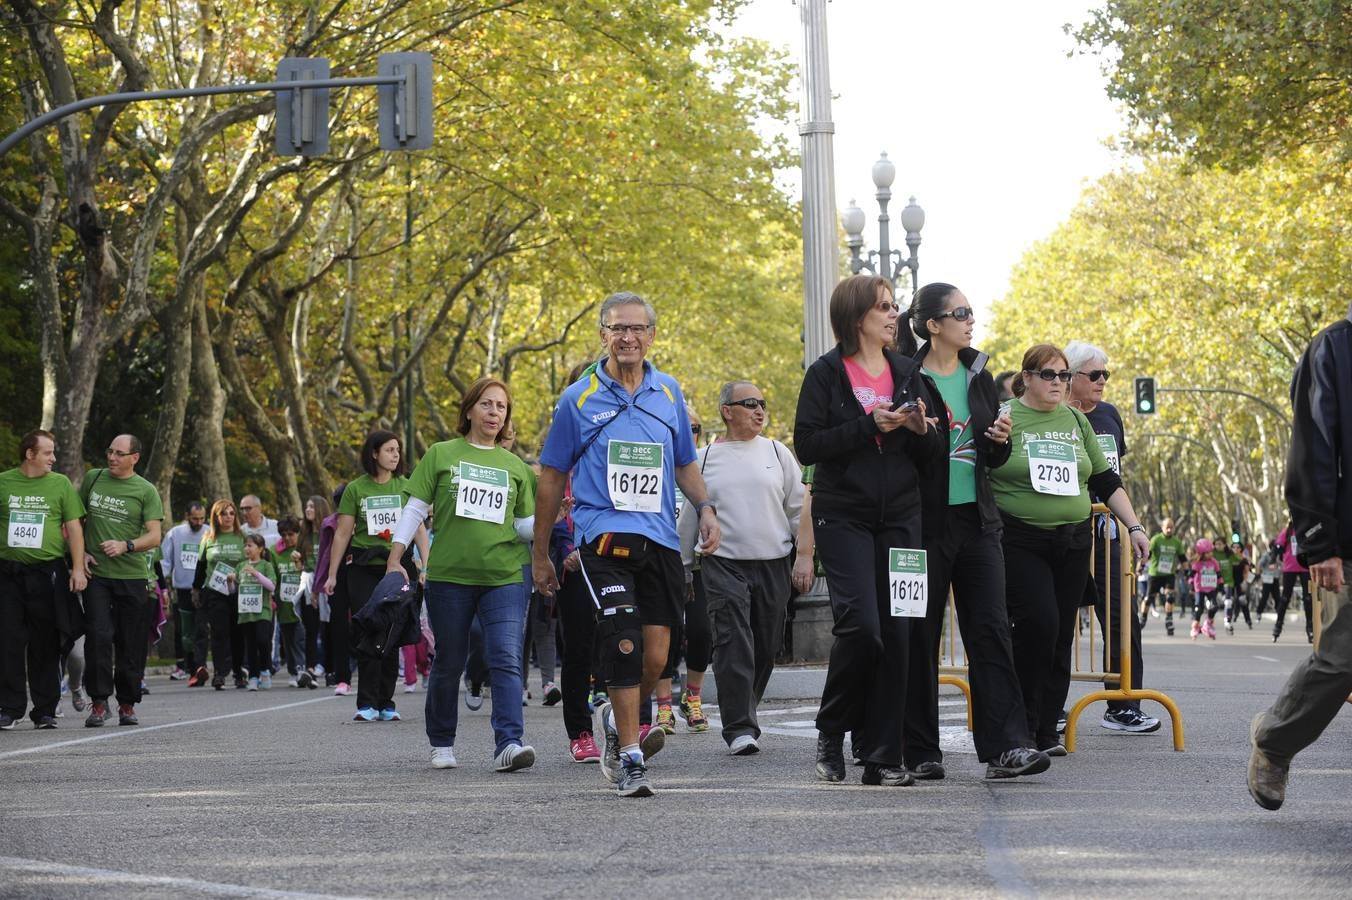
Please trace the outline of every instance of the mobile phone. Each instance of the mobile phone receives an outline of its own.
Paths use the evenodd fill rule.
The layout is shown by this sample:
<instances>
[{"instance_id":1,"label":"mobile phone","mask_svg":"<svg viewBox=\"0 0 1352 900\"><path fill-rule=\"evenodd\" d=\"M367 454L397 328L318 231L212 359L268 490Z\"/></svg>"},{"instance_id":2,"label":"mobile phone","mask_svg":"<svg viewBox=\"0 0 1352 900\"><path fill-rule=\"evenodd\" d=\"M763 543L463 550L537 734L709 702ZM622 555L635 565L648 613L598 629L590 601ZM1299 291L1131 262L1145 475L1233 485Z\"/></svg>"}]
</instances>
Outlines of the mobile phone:
<instances>
[{"instance_id":1,"label":"mobile phone","mask_svg":"<svg viewBox=\"0 0 1352 900\"><path fill-rule=\"evenodd\" d=\"M918 402L915 400L909 400L902 404L896 411L900 413L907 413L918 408Z\"/></svg>"}]
</instances>

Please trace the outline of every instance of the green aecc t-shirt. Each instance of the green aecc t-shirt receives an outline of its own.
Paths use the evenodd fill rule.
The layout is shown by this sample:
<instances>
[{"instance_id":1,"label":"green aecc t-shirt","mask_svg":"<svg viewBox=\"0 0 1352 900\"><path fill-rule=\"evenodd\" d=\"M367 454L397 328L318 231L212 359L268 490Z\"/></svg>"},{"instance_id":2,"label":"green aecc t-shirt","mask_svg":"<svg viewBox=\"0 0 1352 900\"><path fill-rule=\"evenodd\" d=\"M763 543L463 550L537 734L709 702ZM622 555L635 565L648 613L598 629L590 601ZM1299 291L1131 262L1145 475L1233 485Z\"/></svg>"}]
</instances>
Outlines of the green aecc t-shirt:
<instances>
[{"instance_id":1,"label":"green aecc t-shirt","mask_svg":"<svg viewBox=\"0 0 1352 900\"><path fill-rule=\"evenodd\" d=\"M108 579L144 580L147 568L142 551L109 557L101 550L100 544L111 539L121 543L138 538L145 533L147 523L164 519L160 497L152 484L136 473L124 479L115 478L105 469L93 469L86 473L82 483L81 496L87 511L85 534L86 551L94 558L96 565L91 574Z\"/></svg>"},{"instance_id":2,"label":"green aecc t-shirt","mask_svg":"<svg viewBox=\"0 0 1352 900\"><path fill-rule=\"evenodd\" d=\"M64 524L77 520L84 515L85 508L67 477L53 471L34 478L26 477L20 469L14 468L0 474L0 523L5 529L5 539L0 544L0 559L28 565L54 561L65 557L67 548L62 529Z\"/></svg>"},{"instance_id":3,"label":"green aecc t-shirt","mask_svg":"<svg viewBox=\"0 0 1352 900\"><path fill-rule=\"evenodd\" d=\"M384 484L378 484L368 475L363 474L348 484L340 501L338 512L355 519L350 547L358 550L377 549L388 550L403 507L408 499L408 479L403 476L394 476Z\"/></svg>"},{"instance_id":4,"label":"green aecc t-shirt","mask_svg":"<svg viewBox=\"0 0 1352 900\"><path fill-rule=\"evenodd\" d=\"M997 504L1002 512L1041 528L1054 528L1081 522L1089 517L1091 504L1087 484L1087 477L1107 471L1110 467L1086 419L1079 413L1062 404L1050 411L1034 410L1017 398L1010 403L1013 425L1011 434L1012 448L1009 462L989 473Z\"/></svg>"}]
</instances>

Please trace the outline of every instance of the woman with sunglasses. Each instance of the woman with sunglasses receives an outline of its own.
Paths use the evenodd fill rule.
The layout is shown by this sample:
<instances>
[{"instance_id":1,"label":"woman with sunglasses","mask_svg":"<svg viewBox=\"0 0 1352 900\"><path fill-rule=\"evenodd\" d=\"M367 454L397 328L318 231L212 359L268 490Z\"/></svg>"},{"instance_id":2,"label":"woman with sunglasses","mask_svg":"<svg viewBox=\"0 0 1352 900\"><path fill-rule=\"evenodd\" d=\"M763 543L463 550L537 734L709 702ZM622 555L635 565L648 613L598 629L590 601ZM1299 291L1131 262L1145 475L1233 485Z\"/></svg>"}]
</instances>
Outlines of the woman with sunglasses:
<instances>
[{"instance_id":1,"label":"woman with sunglasses","mask_svg":"<svg viewBox=\"0 0 1352 900\"><path fill-rule=\"evenodd\" d=\"M977 758L988 764L986 778L1008 778L1039 773L1050 767L1050 759L1032 747L1014 663L1005 594L1004 560L1001 548L1001 518L987 473L1004 465L1009 458L1010 415L1000 412L996 384L987 368L988 356L972 347L973 309L964 294L951 284L935 283L919 288L903 317L912 327L899 329L898 344L934 383L946 410L949 456L922 482L923 542L927 557L928 607L925 618L912 620L904 740L906 768L919 780L937 780L946 777L939 740L938 699L938 652L950 587L969 664Z\"/></svg>"},{"instance_id":2,"label":"woman with sunglasses","mask_svg":"<svg viewBox=\"0 0 1352 900\"><path fill-rule=\"evenodd\" d=\"M234 656L231 637L237 627L236 602L238 583L236 568L245 560L244 537L239 528L236 507L230 500L221 499L212 505L209 515L209 531L201 543L193 585L194 605L205 614L199 619L198 632L204 637L209 629L213 669L212 687L219 691L223 689L226 675L245 661Z\"/></svg>"},{"instance_id":3,"label":"woman with sunglasses","mask_svg":"<svg viewBox=\"0 0 1352 900\"><path fill-rule=\"evenodd\" d=\"M1083 413L1065 404L1073 374L1063 351L1045 342L1028 348L1014 382L1015 399L1010 403L1012 451L1008 463L991 472L991 483L1004 523L1003 546L1006 562L1006 600L1013 631L1014 658L1029 726L1037 748L1058 757L1066 753L1057 736L1058 718L1069 687L1069 657L1078 609L1088 577L1092 538L1090 510L1092 495L1105 498L1110 509L1126 524L1137 558L1144 558L1149 546L1117 473L1113 471Z\"/></svg>"},{"instance_id":4,"label":"woman with sunglasses","mask_svg":"<svg viewBox=\"0 0 1352 900\"><path fill-rule=\"evenodd\" d=\"M1107 353L1098 347L1082 341L1071 341L1065 349L1072 376L1069 405L1083 413L1095 433L1095 438L1114 473L1121 474L1121 460L1127 453L1123 421L1116 407L1102 398L1109 378ZM1106 671L1120 672L1120 643L1114 630L1121 627L1120 605L1121 575L1117 561L1120 557L1120 533L1115 523L1105 516L1095 526L1097 537L1093 576L1086 579L1084 605L1093 605L1104 636ZM1151 733L1161 728L1159 719L1141 712L1139 701L1110 700L1101 724L1105 729L1128 733ZM1132 689L1142 688L1141 621L1133 614L1131 620Z\"/></svg>"},{"instance_id":5,"label":"woman with sunglasses","mask_svg":"<svg viewBox=\"0 0 1352 900\"><path fill-rule=\"evenodd\" d=\"M896 339L899 312L888 279L858 275L843 280L833 289L828 312L838 345L810 365L800 391L794 431L795 448L802 464L814 465L813 505L816 545L830 591L835 636L818 717L817 778L828 783L844 781L843 737L850 730L865 762L862 782L870 785L905 786L915 781L903 765L902 740L910 621L901 609L893 609L889 572L893 551L921 549L921 468L937 465L946 456L947 439L927 416L927 410L942 407L911 360L891 349Z\"/></svg>"}]
</instances>

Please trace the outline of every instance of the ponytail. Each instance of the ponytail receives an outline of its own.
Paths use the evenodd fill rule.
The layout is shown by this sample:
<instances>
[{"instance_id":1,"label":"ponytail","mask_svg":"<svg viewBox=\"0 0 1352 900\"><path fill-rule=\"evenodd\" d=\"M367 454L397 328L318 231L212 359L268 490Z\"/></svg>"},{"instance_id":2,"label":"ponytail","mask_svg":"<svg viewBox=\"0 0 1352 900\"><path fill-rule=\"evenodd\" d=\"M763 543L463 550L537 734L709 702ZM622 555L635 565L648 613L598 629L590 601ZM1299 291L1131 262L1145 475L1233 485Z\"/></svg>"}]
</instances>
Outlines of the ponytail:
<instances>
[{"instance_id":1,"label":"ponytail","mask_svg":"<svg viewBox=\"0 0 1352 900\"><path fill-rule=\"evenodd\" d=\"M896 323L896 337L895 344L899 353L908 357L914 357L918 351L917 341L913 331L912 319L914 308L914 300L911 305L901 310Z\"/></svg>"}]
</instances>

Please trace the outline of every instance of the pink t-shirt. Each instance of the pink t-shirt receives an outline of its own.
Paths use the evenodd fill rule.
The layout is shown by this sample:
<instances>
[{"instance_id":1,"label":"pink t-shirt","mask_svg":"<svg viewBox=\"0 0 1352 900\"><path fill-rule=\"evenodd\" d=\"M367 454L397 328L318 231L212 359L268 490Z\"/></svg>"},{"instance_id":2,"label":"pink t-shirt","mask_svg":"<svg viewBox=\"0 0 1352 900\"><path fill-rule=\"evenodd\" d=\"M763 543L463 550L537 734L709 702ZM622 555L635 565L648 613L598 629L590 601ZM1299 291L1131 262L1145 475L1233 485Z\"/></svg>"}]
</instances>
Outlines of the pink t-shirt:
<instances>
[{"instance_id":1,"label":"pink t-shirt","mask_svg":"<svg viewBox=\"0 0 1352 900\"><path fill-rule=\"evenodd\" d=\"M1220 583L1220 576L1221 568L1219 562L1211 557L1199 559L1193 563L1192 587L1195 593L1212 593L1216 591ZM1203 584L1204 578L1210 582L1209 586ZM1215 573L1209 576L1203 576L1204 572Z\"/></svg>"},{"instance_id":2,"label":"pink t-shirt","mask_svg":"<svg viewBox=\"0 0 1352 900\"><path fill-rule=\"evenodd\" d=\"M885 365L883 371L876 377L872 376L861 366L850 358L845 358L844 365L854 394L866 414L870 414L877 405L891 402L894 386L890 365Z\"/></svg>"}]
</instances>

